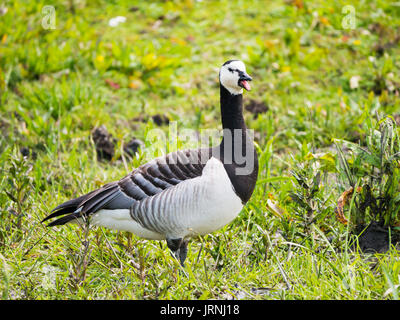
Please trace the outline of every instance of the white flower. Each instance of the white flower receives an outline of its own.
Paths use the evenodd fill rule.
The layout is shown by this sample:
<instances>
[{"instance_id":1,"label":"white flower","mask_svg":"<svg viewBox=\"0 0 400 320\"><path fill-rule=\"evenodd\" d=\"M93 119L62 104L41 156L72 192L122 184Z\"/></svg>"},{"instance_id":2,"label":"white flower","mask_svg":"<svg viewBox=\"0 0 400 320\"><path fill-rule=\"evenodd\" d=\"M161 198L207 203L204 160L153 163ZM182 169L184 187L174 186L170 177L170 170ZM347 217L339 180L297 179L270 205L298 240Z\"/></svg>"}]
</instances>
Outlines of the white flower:
<instances>
[{"instance_id":1,"label":"white flower","mask_svg":"<svg viewBox=\"0 0 400 320\"><path fill-rule=\"evenodd\" d=\"M111 18L108 23L110 25L108 26L115 27L119 25L117 24L124 23L126 21L126 17L120 16L116 16L118 17Z\"/></svg>"},{"instance_id":2,"label":"white flower","mask_svg":"<svg viewBox=\"0 0 400 320\"><path fill-rule=\"evenodd\" d=\"M355 75L357 76L352 76L350 79L350 88L353 89L358 88L359 84L359 82L361 78L359 75Z\"/></svg>"}]
</instances>

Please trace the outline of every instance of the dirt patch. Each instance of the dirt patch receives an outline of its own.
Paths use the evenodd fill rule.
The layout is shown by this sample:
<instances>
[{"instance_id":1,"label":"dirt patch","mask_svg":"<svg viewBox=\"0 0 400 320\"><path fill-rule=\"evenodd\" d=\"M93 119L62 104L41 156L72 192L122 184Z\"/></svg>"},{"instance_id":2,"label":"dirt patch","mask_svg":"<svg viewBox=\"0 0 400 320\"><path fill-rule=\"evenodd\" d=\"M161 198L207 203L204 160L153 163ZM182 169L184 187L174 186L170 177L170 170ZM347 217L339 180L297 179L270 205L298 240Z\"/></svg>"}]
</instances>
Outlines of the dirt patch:
<instances>
[{"instance_id":1,"label":"dirt patch","mask_svg":"<svg viewBox=\"0 0 400 320\"><path fill-rule=\"evenodd\" d=\"M153 115L152 118L153 121L157 126L168 125L170 121L170 119L165 115L155 114L157 115Z\"/></svg>"},{"instance_id":2,"label":"dirt patch","mask_svg":"<svg viewBox=\"0 0 400 320\"><path fill-rule=\"evenodd\" d=\"M134 138L133 138L125 145L124 146L124 151L126 155L132 158L133 158L136 152L138 152L139 148L143 147L144 145L144 144L140 139Z\"/></svg>"},{"instance_id":3,"label":"dirt patch","mask_svg":"<svg viewBox=\"0 0 400 320\"><path fill-rule=\"evenodd\" d=\"M109 133L104 125L102 125L102 126L94 128L92 131L92 137L95 144L96 151L98 160L105 160L109 161L113 158L115 151L114 152L115 144L115 140L110 133Z\"/></svg>"},{"instance_id":4,"label":"dirt patch","mask_svg":"<svg viewBox=\"0 0 400 320\"><path fill-rule=\"evenodd\" d=\"M23 157L30 158L30 157L34 160L36 160L37 156L37 153L34 151L25 146L22 146L20 149L20 153L21 153Z\"/></svg>"},{"instance_id":5,"label":"dirt patch","mask_svg":"<svg viewBox=\"0 0 400 320\"><path fill-rule=\"evenodd\" d=\"M100 161L103 160L108 161L112 160L115 154L115 148L117 145L117 140L109 133L104 125L94 128L92 131L92 137L95 144L96 151L98 160ZM144 144L141 140L136 138L132 138L128 143L124 144L124 154L131 158L135 155L139 148L144 146Z\"/></svg>"},{"instance_id":6,"label":"dirt patch","mask_svg":"<svg viewBox=\"0 0 400 320\"><path fill-rule=\"evenodd\" d=\"M131 119L132 122L140 122L144 123L147 122L147 118L142 114L140 114L140 115L136 117Z\"/></svg>"},{"instance_id":7,"label":"dirt patch","mask_svg":"<svg viewBox=\"0 0 400 320\"><path fill-rule=\"evenodd\" d=\"M268 111L269 109L268 105L267 105L263 102L254 100L250 100L245 106L245 109L253 114L253 118L257 118L258 115L264 113Z\"/></svg>"},{"instance_id":8,"label":"dirt patch","mask_svg":"<svg viewBox=\"0 0 400 320\"><path fill-rule=\"evenodd\" d=\"M400 41L400 35L393 40L386 43L377 43L374 47L373 49L376 53L378 57L381 57L387 51L388 51L393 48L397 47L397 46Z\"/></svg>"},{"instance_id":9,"label":"dirt patch","mask_svg":"<svg viewBox=\"0 0 400 320\"><path fill-rule=\"evenodd\" d=\"M134 118L132 118L131 122L140 122L144 123L148 122L150 118L153 120L153 121L157 126L168 125L170 121L169 117L163 114L158 114L151 116L140 114L140 115Z\"/></svg>"},{"instance_id":10,"label":"dirt patch","mask_svg":"<svg viewBox=\"0 0 400 320\"><path fill-rule=\"evenodd\" d=\"M372 33L376 34L379 38L378 42L374 45L373 49L378 57L382 57L384 53L389 51L393 48L397 47L400 41L400 37L398 34L400 30L399 28L390 28L383 25L379 23L370 24L369 29Z\"/></svg>"},{"instance_id":11,"label":"dirt patch","mask_svg":"<svg viewBox=\"0 0 400 320\"><path fill-rule=\"evenodd\" d=\"M374 45L373 49L377 55L379 57L383 56L384 53L391 50L392 48L396 48L398 45L400 41L400 36L396 34L398 33L399 29L398 28L395 32L393 29L393 34L392 34L385 36L380 36L379 42ZM390 40L385 42L383 42L383 40L389 38L390 38Z\"/></svg>"},{"instance_id":12,"label":"dirt patch","mask_svg":"<svg viewBox=\"0 0 400 320\"><path fill-rule=\"evenodd\" d=\"M377 222L373 221L366 227L362 225L357 226L354 233L358 236L358 246L362 252L367 253L383 253L389 250L391 244L396 245L400 240L399 236L394 230L390 230L389 227L385 227L382 222Z\"/></svg>"}]
</instances>

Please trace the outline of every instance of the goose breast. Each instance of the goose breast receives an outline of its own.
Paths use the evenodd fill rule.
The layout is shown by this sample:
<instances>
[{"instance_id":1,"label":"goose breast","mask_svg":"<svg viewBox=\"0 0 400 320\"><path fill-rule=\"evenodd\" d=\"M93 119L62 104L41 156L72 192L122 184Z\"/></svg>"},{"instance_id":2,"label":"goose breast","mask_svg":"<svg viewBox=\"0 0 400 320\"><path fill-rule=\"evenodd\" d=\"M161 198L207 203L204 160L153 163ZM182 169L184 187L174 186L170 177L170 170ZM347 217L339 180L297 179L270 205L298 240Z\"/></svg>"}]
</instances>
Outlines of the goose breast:
<instances>
[{"instance_id":1,"label":"goose breast","mask_svg":"<svg viewBox=\"0 0 400 320\"><path fill-rule=\"evenodd\" d=\"M162 192L134 203L130 210L131 217L144 228L153 232L164 235L170 238L182 238L190 236L201 235L209 233L219 229L234 219L242 209L243 205L240 199L236 194L229 178L221 161L213 157L207 162L201 176L186 180L175 186L167 189Z\"/></svg>"}]
</instances>

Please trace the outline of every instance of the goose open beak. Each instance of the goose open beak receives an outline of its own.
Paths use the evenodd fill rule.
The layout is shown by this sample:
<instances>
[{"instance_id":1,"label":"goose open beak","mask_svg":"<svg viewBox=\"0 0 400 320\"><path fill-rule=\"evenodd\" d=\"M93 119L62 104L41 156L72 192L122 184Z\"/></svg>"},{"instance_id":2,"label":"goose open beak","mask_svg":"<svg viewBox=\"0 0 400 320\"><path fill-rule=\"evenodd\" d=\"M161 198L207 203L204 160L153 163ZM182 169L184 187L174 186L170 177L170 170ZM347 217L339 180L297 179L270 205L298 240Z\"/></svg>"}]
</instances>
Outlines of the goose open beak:
<instances>
[{"instance_id":1,"label":"goose open beak","mask_svg":"<svg viewBox=\"0 0 400 320\"><path fill-rule=\"evenodd\" d=\"M243 88L250 92L251 88L251 87L249 83L252 79L248 74L244 73L243 72L240 76L238 85Z\"/></svg>"},{"instance_id":2,"label":"goose open beak","mask_svg":"<svg viewBox=\"0 0 400 320\"><path fill-rule=\"evenodd\" d=\"M247 90L248 91L252 90L251 89L251 87L248 81L246 80L240 80L239 82L239 86Z\"/></svg>"}]
</instances>

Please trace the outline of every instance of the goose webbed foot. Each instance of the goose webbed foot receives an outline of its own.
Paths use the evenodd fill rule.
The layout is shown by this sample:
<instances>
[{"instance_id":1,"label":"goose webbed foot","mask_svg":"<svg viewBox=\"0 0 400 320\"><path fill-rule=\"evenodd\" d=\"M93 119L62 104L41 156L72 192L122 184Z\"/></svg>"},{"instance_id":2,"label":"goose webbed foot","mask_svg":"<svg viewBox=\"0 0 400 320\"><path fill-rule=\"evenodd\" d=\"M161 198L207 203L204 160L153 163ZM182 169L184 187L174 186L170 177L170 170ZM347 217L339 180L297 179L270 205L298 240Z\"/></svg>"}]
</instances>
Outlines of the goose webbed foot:
<instances>
[{"instance_id":1,"label":"goose webbed foot","mask_svg":"<svg viewBox=\"0 0 400 320\"><path fill-rule=\"evenodd\" d=\"M174 257L179 261L183 268L184 266L184 262L187 256L187 252L188 248L187 249L188 244L188 240L185 240L181 238L175 239L173 239L167 238L167 244L168 248L172 251Z\"/></svg>"}]
</instances>

